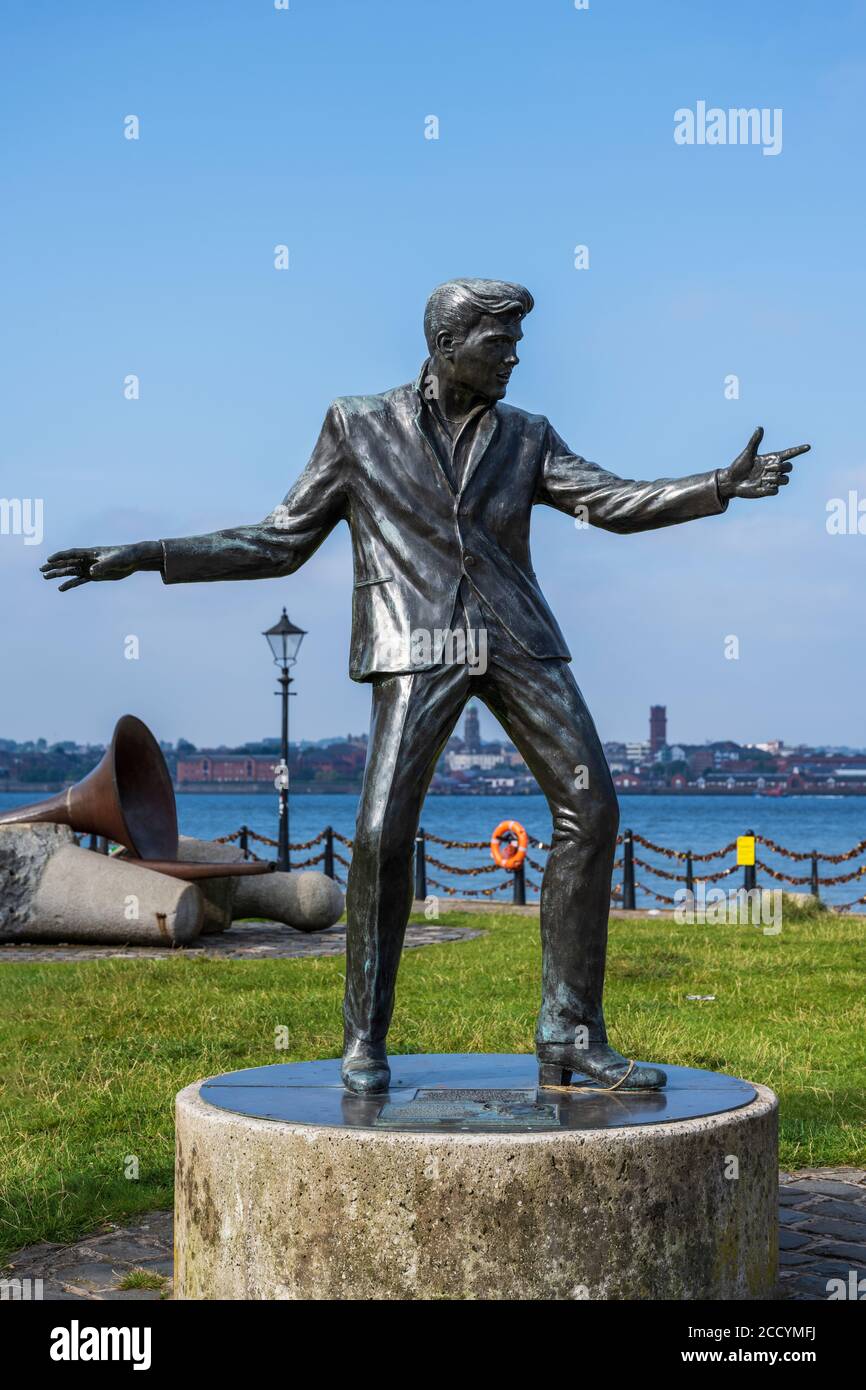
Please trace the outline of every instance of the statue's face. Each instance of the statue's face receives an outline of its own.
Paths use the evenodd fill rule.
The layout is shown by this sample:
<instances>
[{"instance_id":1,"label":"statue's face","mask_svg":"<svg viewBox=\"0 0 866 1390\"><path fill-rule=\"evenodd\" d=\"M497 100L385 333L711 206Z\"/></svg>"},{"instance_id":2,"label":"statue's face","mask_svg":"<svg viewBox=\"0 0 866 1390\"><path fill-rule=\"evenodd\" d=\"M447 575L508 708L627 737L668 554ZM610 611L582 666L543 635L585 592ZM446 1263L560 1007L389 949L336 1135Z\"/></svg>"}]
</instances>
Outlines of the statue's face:
<instances>
[{"instance_id":1,"label":"statue's face","mask_svg":"<svg viewBox=\"0 0 866 1390\"><path fill-rule=\"evenodd\" d=\"M461 341L442 333L438 347L440 355L448 364L449 372L454 382L491 401L501 399L505 396L511 372L519 361L515 347L523 335L519 316L512 317L485 315L477 321Z\"/></svg>"}]
</instances>

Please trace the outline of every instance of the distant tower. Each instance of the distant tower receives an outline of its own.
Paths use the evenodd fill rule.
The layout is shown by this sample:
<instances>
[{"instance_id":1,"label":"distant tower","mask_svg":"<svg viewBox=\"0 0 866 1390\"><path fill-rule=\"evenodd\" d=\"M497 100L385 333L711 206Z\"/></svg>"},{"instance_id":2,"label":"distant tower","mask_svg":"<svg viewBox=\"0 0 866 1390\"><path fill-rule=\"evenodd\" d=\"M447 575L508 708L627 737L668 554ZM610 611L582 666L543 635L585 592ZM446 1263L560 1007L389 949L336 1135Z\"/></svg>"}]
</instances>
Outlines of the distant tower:
<instances>
[{"instance_id":1,"label":"distant tower","mask_svg":"<svg viewBox=\"0 0 866 1390\"><path fill-rule=\"evenodd\" d=\"M481 753L480 725L477 706L473 705L467 711L464 728L464 751L471 753Z\"/></svg>"},{"instance_id":2,"label":"distant tower","mask_svg":"<svg viewBox=\"0 0 866 1390\"><path fill-rule=\"evenodd\" d=\"M667 718L665 706L650 706L650 752L653 757L658 750L667 744Z\"/></svg>"}]
</instances>

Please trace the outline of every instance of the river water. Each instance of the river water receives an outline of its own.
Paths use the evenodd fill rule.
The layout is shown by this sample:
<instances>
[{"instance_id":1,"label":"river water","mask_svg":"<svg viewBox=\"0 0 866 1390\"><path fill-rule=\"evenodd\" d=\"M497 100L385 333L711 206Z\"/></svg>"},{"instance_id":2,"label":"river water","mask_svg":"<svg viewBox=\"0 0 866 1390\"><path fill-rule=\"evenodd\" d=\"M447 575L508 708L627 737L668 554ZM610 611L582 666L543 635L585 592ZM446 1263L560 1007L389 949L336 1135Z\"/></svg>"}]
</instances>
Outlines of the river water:
<instances>
[{"instance_id":1,"label":"river water","mask_svg":"<svg viewBox=\"0 0 866 1390\"><path fill-rule=\"evenodd\" d=\"M858 797L712 797L678 795L674 796L626 796L621 799L621 829L630 828L658 846L697 853L719 849L750 829L791 850L844 853L866 836L866 799ZM429 796L421 820L426 832L455 841L487 841L499 821L513 818L524 825L533 842L550 843L551 821L543 796ZM242 824L274 839L277 833L277 798L259 794L177 794L180 831L205 839L231 833ZM352 838L358 799L353 795L312 794L290 798L290 838L294 843L309 840L327 825ZM864 879L822 888L822 896L834 904L849 903L866 893L866 855L838 865L819 862L821 877L838 876L864 866ZM488 849L464 851L429 843L428 854L442 862L463 867L492 865ZM476 889L500 883L506 876L499 872L468 878L430 865L429 877L452 888ZM797 876L809 876L810 863L787 860L759 845L757 856L772 868ZM678 885L637 867L637 883L671 898ZM637 844L636 857L669 872L681 873L684 866ZM695 873L713 872L735 861L733 852L721 860L695 863ZM27 802L26 795L0 794L0 809ZM639 888L636 904L649 908L666 906ZM759 871L758 879L766 885L803 891L806 886L775 882ZM322 850L319 844L312 850L296 852L294 859L301 860ZM540 873L530 866L526 874L529 885L539 881ZM720 884L732 888L742 882L739 872ZM252 840L252 847L267 857L274 852ZM545 853L531 848L530 857L543 864ZM336 850L348 858L349 851L338 842ZM510 895L507 890L494 895L507 901ZM345 877L345 866L336 865L339 877ZM528 901L538 897L529 887Z\"/></svg>"}]
</instances>

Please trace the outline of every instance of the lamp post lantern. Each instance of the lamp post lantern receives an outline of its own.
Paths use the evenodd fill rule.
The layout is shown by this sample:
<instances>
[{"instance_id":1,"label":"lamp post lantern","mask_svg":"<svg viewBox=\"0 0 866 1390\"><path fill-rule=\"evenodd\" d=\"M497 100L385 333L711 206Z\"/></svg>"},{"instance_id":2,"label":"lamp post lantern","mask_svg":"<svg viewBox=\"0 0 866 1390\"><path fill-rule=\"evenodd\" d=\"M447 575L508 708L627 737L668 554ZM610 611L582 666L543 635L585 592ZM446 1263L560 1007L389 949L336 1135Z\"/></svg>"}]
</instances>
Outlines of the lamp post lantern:
<instances>
[{"instance_id":1,"label":"lamp post lantern","mask_svg":"<svg viewBox=\"0 0 866 1390\"><path fill-rule=\"evenodd\" d=\"M288 702L293 679L289 674L289 668L295 664L301 643L306 632L292 624L284 607L280 621L264 632L271 650L274 662L280 669L279 679L281 690L275 693L282 696L281 762L276 771L275 784L279 793L278 869L290 871L288 794L289 786L289 737Z\"/></svg>"}]
</instances>

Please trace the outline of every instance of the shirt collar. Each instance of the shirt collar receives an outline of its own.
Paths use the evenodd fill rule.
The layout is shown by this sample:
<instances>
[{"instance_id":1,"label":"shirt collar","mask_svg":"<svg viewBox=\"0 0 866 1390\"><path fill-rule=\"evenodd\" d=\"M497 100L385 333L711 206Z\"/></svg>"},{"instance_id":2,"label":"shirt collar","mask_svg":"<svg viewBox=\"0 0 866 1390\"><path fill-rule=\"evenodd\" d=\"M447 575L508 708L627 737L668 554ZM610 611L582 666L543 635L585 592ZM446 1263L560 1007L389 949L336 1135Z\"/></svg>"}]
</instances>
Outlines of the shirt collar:
<instances>
[{"instance_id":1,"label":"shirt collar","mask_svg":"<svg viewBox=\"0 0 866 1390\"><path fill-rule=\"evenodd\" d=\"M414 388L419 399L420 406L427 409L441 420L444 420L437 398L426 393L427 382L432 379L431 364L431 359L429 356L424 362L416 380ZM471 420L477 420L489 410L494 409L496 402L482 403L471 410L462 423L466 424Z\"/></svg>"}]
</instances>

